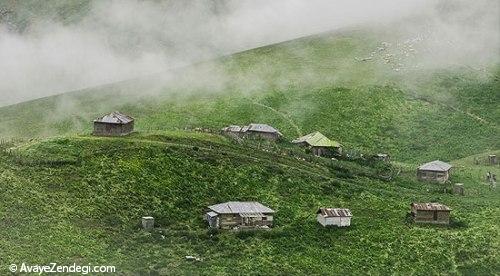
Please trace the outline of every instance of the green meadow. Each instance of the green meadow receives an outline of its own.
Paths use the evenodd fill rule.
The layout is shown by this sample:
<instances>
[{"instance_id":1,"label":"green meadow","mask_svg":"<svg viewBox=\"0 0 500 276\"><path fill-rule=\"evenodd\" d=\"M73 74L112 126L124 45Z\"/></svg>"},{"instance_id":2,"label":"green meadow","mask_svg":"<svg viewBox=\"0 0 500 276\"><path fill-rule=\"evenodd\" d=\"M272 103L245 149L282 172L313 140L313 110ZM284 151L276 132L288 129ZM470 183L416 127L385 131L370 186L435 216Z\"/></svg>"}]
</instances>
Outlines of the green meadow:
<instances>
[{"instance_id":1,"label":"green meadow","mask_svg":"<svg viewBox=\"0 0 500 276\"><path fill-rule=\"evenodd\" d=\"M484 180L488 171L500 176L500 167L486 164L487 154L500 154L500 70L494 65L480 71L461 65L430 70L418 66L418 51L407 58L398 42L408 39L401 34L388 34L378 30L364 29L322 34L255 49L180 69L138 79L44 98L0 108L0 242L1 264L20 263L98 264L115 265L122 274L176 275L183 274L227 275L231 274L284 275L392 274L403 275L497 275L500 270L500 193ZM261 202L277 211L273 230L258 232L210 231L202 218L207 205L234 200ZM285 134L285 139L277 144L250 142L239 143L218 134L219 129L230 124L247 124L253 122L270 124ZM317 130L342 144L352 158L331 159L312 157L289 143L291 139ZM136 118L136 133L124 138L102 138L91 136L93 118L116 109ZM436 159L454 164L451 183L464 183L466 196L449 194L449 187L415 181L417 165ZM415 225L408 219L410 202L442 202L453 209L450 227ZM315 211L322 206L350 208L354 216L351 227L343 229L323 228L315 221ZM155 216L156 227L151 233L140 229L140 218L146 215ZM390 164L366 160L362 156L386 152L393 158ZM201 261L186 261L188 255L200 257ZM209 129L212 133L196 132L197 128ZM384 41L392 45L378 51ZM374 52L373 59L361 61ZM390 53L398 60L387 59Z\"/></svg>"}]
</instances>

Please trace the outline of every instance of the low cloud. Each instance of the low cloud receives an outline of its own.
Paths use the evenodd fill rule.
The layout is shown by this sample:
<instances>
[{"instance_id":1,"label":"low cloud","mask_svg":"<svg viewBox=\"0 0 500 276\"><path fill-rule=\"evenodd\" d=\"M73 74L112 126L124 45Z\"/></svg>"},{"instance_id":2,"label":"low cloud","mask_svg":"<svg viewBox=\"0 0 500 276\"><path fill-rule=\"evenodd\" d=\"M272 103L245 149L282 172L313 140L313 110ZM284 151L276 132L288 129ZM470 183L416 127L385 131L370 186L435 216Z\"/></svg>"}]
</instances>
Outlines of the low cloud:
<instances>
[{"instance_id":1,"label":"low cloud","mask_svg":"<svg viewBox=\"0 0 500 276\"><path fill-rule=\"evenodd\" d=\"M498 42L498 3L492 0L468 1L444 1L458 3L447 8L442 5L443 1L383 0L378 1L364 0L277 0L273 1L255 0L213 0L165 1L113 0L107 1L92 1L82 18L71 23L61 22L53 18L33 18L29 26L21 32L14 31L5 23L0 29L0 104L7 104L146 75L248 49L316 33L365 24L386 24L414 16L428 18L434 36L450 38L455 42L443 45L441 40L432 47L446 50L437 56L448 61L466 52L472 60L489 59ZM420 26L412 21L411 28Z\"/></svg>"}]
</instances>

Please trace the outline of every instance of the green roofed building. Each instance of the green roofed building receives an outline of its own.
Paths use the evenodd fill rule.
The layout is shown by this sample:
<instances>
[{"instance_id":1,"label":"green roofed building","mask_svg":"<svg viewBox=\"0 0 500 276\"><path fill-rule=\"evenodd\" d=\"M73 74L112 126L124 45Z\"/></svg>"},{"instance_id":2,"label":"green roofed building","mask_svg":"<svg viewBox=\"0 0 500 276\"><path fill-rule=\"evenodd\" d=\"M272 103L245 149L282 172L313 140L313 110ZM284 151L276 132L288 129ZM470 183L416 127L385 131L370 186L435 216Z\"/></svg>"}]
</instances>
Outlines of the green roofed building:
<instances>
[{"instance_id":1,"label":"green roofed building","mask_svg":"<svg viewBox=\"0 0 500 276\"><path fill-rule=\"evenodd\" d=\"M331 140L319 132L315 132L296 139L291 142L302 146L310 148L313 154L317 156L332 156L336 154L341 154L342 150L342 147L340 143Z\"/></svg>"}]
</instances>

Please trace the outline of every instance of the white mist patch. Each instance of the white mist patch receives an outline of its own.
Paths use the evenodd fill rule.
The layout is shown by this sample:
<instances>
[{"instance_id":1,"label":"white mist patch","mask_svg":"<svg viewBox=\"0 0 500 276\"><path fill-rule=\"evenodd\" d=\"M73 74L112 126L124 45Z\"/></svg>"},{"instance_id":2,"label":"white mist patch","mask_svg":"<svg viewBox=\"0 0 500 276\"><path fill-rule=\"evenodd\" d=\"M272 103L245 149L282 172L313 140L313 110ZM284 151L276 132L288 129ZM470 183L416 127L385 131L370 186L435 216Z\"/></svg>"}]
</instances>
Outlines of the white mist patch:
<instances>
[{"instance_id":1,"label":"white mist patch","mask_svg":"<svg viewBox=\"0 0 500 276\"><path fill-rule=\"evenodd\" d=\"M153 53L142 53L137 56L119 55L97 35L87 30L71 29L51 25L50 31L37 36L23 36L11 33L3 33L0 39L0 70L2 74L0 89L2 100L14 101L20 99L38 97L53 93L77 89L108 82L116 81L125 78L131 78L138 75L156 72L165 66L159 61L159 57Z\"/></svg>"},{"instance_id":2,"label":"white mist patch","mask_svg":"<svg viewBox=\"0 0 500 276\"><path fill-rule=\"evenodd\" d=\"M451 9L436 9L449 1L379 0L336 0L220 0L208 1L198 0L176 1L111 0L107 1L94 1L85 17L75 23L65 24L56 21L42 22L34 21L24 33L14 33L0 26L0 105L17 102L54 94L142 76L248 49L316 33L364 24L388 24L392 22L405 23L404 18L413 17L424 17L429 27L437 37L444 38L429 47L436 47L437 58L430 58L434 65L461 56L464 50L475 60L484 59L485 52L491 55L492 47L498 46L498 8L494 0L460 1ZM441 43L453 36L458 42L453 46ZM420 23L408 22L408 28L421 27Z\"/></svg>"}]
</instances>

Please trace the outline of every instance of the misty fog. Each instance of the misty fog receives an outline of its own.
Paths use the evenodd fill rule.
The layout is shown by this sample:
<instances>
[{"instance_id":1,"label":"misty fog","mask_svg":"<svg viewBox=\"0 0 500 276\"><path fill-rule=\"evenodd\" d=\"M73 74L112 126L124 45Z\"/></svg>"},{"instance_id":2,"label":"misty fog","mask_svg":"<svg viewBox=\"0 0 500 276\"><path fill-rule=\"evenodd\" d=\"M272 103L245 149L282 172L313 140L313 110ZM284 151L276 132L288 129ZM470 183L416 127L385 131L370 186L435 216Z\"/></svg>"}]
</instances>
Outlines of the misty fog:
<instances>
[{"instance_id":1,"label":"misty fog","mask_svg":"<svg viewBox=\"0 0 500 276\"><path fill-rule=\"evenodd\" d=\"M21 31L13 30L5 20L0 22L0 105L2 105L142 76L256 47L312 34L354 26L395 23L399 26L409 17L408 28L410 32L419 29L432 30L428 64L436 67L441 62L450 63L487 62L498 60L499 30L499 2L492 0L469 1L353 0L349 1L307 0L237 0L205 1L201 0L179 1L159 1L116 0L112 1L93 1L87 13L79 20L70 23L34 18L29 27ZM422 17L422 21L414 20Z\"/></svg>"}]
</instances>

